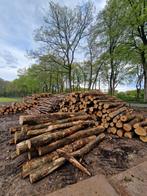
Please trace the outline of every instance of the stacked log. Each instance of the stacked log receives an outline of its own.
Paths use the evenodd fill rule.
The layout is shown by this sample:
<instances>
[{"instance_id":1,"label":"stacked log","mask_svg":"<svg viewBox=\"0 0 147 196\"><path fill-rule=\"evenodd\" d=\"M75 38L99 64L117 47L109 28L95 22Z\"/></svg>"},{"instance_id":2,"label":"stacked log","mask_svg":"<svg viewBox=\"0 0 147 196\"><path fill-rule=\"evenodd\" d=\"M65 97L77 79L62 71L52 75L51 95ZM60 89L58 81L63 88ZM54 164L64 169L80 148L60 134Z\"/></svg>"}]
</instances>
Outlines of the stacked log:
<instances>
[{"instance_id":1,"label":"stacked log","mask_svg":"<svg viewBox=\"0 0 147 196\"><path fill-rule=\"evenodd\" d=\"M17 113L24 112L24 111L32 108L35 103L31 103L19 102L14 102L14 103L6 105L2 105L0 108L0 116L11 114L15 114Z\"/></svg>"},{"instance_id":2,"label":"stacked log","mask_svg":"<svg viewBox=\"0 0 147 196\"><path fill-rule=\"evenodd\" d=\"M121 100L116 98L116 97L109 96L98 91L99 92L92 92L94 93L89 92L85 93L72 93L68 95L60 105L60 111L62 112L66 112L68 111L73 112L84 111L88 114L93 115L95 115L95 119L97 119L101 124L104 128L106 128L108 133L114 134L118 136L119 137L123 137L132 138L138 136L139 139L144 142L147 142L147 120L144 116L137 113L127 106L126 103Z\"/></svg>"},{"instance_id":3,"label":"stacked log","mask_svg":"<svg viewBox=\"0 0 147 196\"><path fill-rule=\"evenodd\" d=\"M11 114L21 113L25 112L27 114L47 114L51 112L55 112L59 110L59 103L64 100L63 99L64 95L53 95L49 93L44 93L40 94L33 94L35 95L25 97L21 102L15 102L11 104L1 106L0 109L0 116Z\"/></svg>"},{"instance_id":4,"label":"stacked log","mask_svg":"<svg viewBox=\"0 0 147 196\"><path fill-rule=\"evenodd\" d=\"M34 97L34 101L38 102L31 108L27 110L26 109L26 114L32 114L30 115L37 114L47 114L52 112L56 112L59 111L60 107L59 105L63 100L65 96L66 95L51 95L51 94L47 97Z\"/></svg>"},{"instance_id":5,"label":"stacked log","mask_svg":"<svg viewBox=\"0 0 147 196\"><path fill-rule=\"evenodd\" d=\"M93 115L86 114L85 112L79 112L75 113L69 112L64 113L62 112L58 112L56 113L51 113L46 115L42 114L30 115L26 115L20 116L19 121L19 126L10 128L10 131L14 138L11 142L14 142L16 146L16 156L14 155L13 157L19 157L27 154L27 158L25 160L22 165L22 177L24 178L28 176L31 183L33 183L43 178L65 163L67 161L80 170L86 174L91 175L87 168L82 165L76 159L76 157L81 157L85 154L89 152L94 146L104 139L105 135L104 133L105 128L98 124Z\"/></svg>"}]
</instances>

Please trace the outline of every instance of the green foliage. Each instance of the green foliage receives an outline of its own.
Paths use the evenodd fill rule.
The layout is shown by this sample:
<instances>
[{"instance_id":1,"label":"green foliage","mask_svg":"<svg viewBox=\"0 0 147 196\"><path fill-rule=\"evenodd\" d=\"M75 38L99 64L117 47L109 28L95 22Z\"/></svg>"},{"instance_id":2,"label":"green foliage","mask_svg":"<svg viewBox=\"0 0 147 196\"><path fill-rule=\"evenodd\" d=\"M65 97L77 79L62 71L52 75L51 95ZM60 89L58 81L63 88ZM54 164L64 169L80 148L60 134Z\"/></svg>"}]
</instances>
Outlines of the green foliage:
<instances>
[{"instance_id":1,"label":"green foliage","mask_svg":"<svg viewBox=\"0 0 147 196\"><path fill-rule=\"evenodd\" d=\"M140 97L139 101L137 98L137 94L135 90L131 90L131 91L122 92L118 92L116 95L117 97L125 101L130 102L137 102L142 103L143 102L144 92L145 91L141 90Z\"/></svg>"}]
</instances>

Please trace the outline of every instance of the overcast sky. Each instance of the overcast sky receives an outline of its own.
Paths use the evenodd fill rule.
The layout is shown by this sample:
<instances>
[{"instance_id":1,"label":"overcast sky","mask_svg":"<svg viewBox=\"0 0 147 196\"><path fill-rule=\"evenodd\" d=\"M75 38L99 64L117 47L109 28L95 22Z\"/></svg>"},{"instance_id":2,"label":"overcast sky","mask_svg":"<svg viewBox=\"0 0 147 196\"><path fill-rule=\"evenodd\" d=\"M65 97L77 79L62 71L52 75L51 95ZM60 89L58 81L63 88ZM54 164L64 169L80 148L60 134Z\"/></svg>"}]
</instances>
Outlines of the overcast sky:
<instances>
[{"instance_id":1,"label":"overcast sky","mask_svg":"<svg viewBox=\"0 0 147 196\"><path fill-rule=\"evenodd\" d=\"M35 48L36 44L33 39L33 34L35 29L39 27L43 23L42 19L44 14L44 12L47 7L49 0L0 0L0 11L1 15L0 20L0 78L8 80L14 80L17 76L17 69L27 67L33 63L27 56L27 51L31 50L31 49ZM56 0L56 2L62 2L62 6L64 4L68 6L73 7L82 2L84 2L80 0ZM97 10L101 10L105 5L105 0L93 0Z\"/></svg>"}]
</instances>

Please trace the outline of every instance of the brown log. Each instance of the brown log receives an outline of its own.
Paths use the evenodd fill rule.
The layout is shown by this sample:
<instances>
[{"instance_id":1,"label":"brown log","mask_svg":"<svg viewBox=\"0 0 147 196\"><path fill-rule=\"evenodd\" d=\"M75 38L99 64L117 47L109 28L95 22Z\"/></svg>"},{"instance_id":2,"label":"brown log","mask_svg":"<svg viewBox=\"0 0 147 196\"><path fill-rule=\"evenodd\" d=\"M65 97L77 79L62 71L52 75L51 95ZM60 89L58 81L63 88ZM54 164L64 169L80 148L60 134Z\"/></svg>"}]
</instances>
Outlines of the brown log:
<instances>
[{"instance_id":1,"label":"brown log","mask_svg":"<svg viewBox=\"0 0 147 196\"><path fill-rule=\"evenodd\" d=\"M36 150L31 149L33 150L29 151L28 152L28 160L31 160L33 158L38 157L38 151Z\"/></svg>"},{"instance_id":2,"label":"brown log","mask_svg":"<svg viewBox=\"0 0 147 196\"><path fill-rule=\"evenodd\" d=\"M115 127L109 127L109 132L113 134L116 134L117 130L117 128Z\"/></svg>"},{"instance_id":3,"label":"brown log","mask_svg":"<svg viewBox=\"0 0 147 196\"><path fill-rule=\"evenodd\" d=\"M79 123L79 125L75 125L75 126L65 129L63 131L52 133L48 132L50 133L45 133L41 135L34 137L28 140L27 141L28 147L30 150L33 146L35 147L51 143L52 142L62 138L66 136L68 136L87 126L92 125L96 124L95 123L94 121L87 121Z\"/></svg>"},{"instance_id":4,"label":"brown log","mask_svg":"<svg viewBox=\"0 0 147 196\"><path fill-rule=\"evenodd\" d=\"M85 130L78 131L78 132L71 135L67 137L57 141L48 145L44 146L38 148L38 151L39 155L43 155L53 151L57 149L62 147L63 146L71 143L80 138L88 137L89 136L99 134L105 130L105 128L101 126L96 126L98 127L90 128L89 128Z\"/></svg>"},{"instance_id":5,"label":"brown log","mask_svg":"<svg viewBox=\"0 0 147 196\"><path fill-rule=\"evenodd\" d=\"M19 155L27 151L28 149L27 140L25 140L21 142L16 145L16 154Z\"/></svg>"},{"instance_id":6,"label":"brown log","mask_svg":"<svg viewBox=\"0 0 147 196\"><path fill-rule=\"evenodd\" d=\"M82 115L76 116L73 117L60 120L58 120L54 123L57 124L61 124L75 121L82 120L89 120L93 118L89 115L85 114Z\"/></svg>"},{"instance_id":7,"label":"brown log","mask_svg":"<svg viewBox=\"0 0 147 196\"><path fill-rule=\"evenodd\" d=\"M125 114L127 115L122 115L120 118L121 121L123 122L127 122L135 118L137 116L134 114Z\"/></svg>"},{"instance_id":8,"label":"brown log","mask_svg":"<svg viewBox=\"0 0 147 196\"><path fill-rule=\"evenodd\" d=\"M141 141L147 143L147 136L141 136L139 137Z\"/></svg>"},{"instance_id":9,"label":"brown log","mask_svg":"<svg viewBox=\"0 0 147 196\"><path fill-rule=\"evenodd\" d=\"M14 136L14 140L15 144L16 144L24 140L29 139L29 135L28 137L26 131L21 131L19 132L15 132Z\"/></svg>"},{"instance_id":10,"label":"brown log","mask_svg":"<svg viewBox=\"0 0 147 196\"><path fill-rule=\"evenodd\" d=\"M59 120L64 118L68 118L74 116L82 115L83 113L84 112L70 113L57 112L57 113L43 114L36 115L32 115L20 116L19 119L19 124L22 125L27 124L32 125L50 122L50 121L55 120Z\"/></svg>"},{"instance_id":11,"label":"brown log","mask_svg":"<svg viewBox=\"0 0 147 196\"><path fill-rule=\"evenodd\" d=\"M112 121L110 124L110 127L114 127L114 123Z\"/></svg>"},{"instance_id":12,"label":"brown log","mask_svg":"<svg viewBox=\"0 0 147 196\"><path fill-rule=\"evenodd\" d=\"M126 107L122 107L116 111L109 113L109 117L113 118L123 112L127 110L127 108Z\"/></svg>"},{"instance_id":13,"label":"brown log","mask_svg":"<svg viewBox=\"0 0 147 196\"><path fill-rule=\"evenodd\" d=\"M45 123L36 125L29 125L31 126L27 125L21 127L21 131L26 131L26 132L30 130L34 130L46 128L53 123L51 122L47 122L49 123Z\"/></svg>"},{"instance_id":14,"label":"brown log","mask_svg":"<svg viewBox=\"0 0 147 196\"><path fill-rule=\"evenodd\" d=\"M63 129L74 126L75 125L82 124L83 121L82 120L78 120L78 121L64 123L62 124L57 124L48 126L48 129L46 130L47 132L60 129ZM88 122L90 122L89 120Z\"/></svg>"},{"instance_id":15,"label":"brown log","mask_svg":"<svg viewBox=\"0 0 147 196\"><path fill-rule=\"evenodd\" d=\"M110 127L109 126L109 123L104 123L103 127L106 128Z\"/></svg>"},{"instance_id":16,"label":"brown log","mask_svg":"<svg viewBox=\"0 0 147 196\"><path fill-rule=\"evenodd\" d=\"M134 127L134 128L147 126L147 118L145 121L137 123L135 123L133 127Z\"/></svg>"},{"instance_id":17,"label":"brown log","mask_svg":"<svg viewBox=\"0 0 147 196\"><path fill-rule=\"evenodd\" d=\"M138 127L134 130L137 135L142 136L146 136L147 134L147 129L143 127L139 127L141 126Z\"/></svg>"},{"instance_id":18,"label":"brown log","mask_svg":"<svg viewBox=\"0 0 147 196\"><path fill-rule=\"evenodd\" d=\"M120 115L117 115L117 116L113 118L113 123L118 123L116 122L120 119Z\"/></svg>"},{"instance_id":19,"label":"brown log","mask_svg":"<svg viewBox=\"0 0 147 196\"><path fill-rule=\"evenodd\" d=\"M23 165L22 170L22 175L24 178L30 174L32 170L38 167L47 162L49 162L53 161L58 158L59 158L59 154L55 151L53 152L45 155L32 160L28 161ZM89 136L91 137L83 138L81 139L69 144L70 145L67 145L62 148L61 149L69 153L70 153L79 149L80 148L81 148L87 144L88 143L92 141L96 140L96 136Z\"/></svg>"},{"instance_id":20,"label":"brown log","mask_svg":"<svg viewBox=\"0 0 147 196\"><path fill-rule=\"evenodd\" d=\"M112 103L105 103L103 107L106 109L110 108L111 107L117 107L123 104L122 103L121 101L120 103L118 102L114 103L110 102Z\"/></svg>"},{"instance_id":21,"label":"brown log","mask_svg":"<svg viewBox=\"0 0 147 196\"><path fill-rule=\"evenodd\" d=\"M126 131L131 131L133 128L134 124L135 124L141 121L142 120L142 116L136 116L135 118L127 123L124 123L123 125L123 129Z\"/></svg>"},{"instance_id":22,"label":"brown log","mask_svg":"<svg viewBox=\"0 0 147 196\"><path fill-rule=\"evenodd\" d=\"M63 157L59 157L61 158L57 159L50 163L47 163L43 165L37 169L32 171L32 172L29 177L30 178L30 182L33 183L41 179L49 174L59 167L64 164L66 159ZM72 153L71 152L71 156L82 156L87 153L92 149L93 149L93 147L104 139L105 135L106 134L100 134L96 139L96 140L91 142L85 146L83 148Z\"/></svg>"},{"instance_id":23,"label":"brown log","mask_svg":"<svg viewBox=\"0 0 147 196\"><path fill-rule=\"evenodd\" d=\"M118 128L122 128L123 126L123 124L119 119L117 123L116 124L117 129Z\"/></svg>"},{"instance_id":24,"label":"brown log","mask_svg":"<svg viewBox=\"0 0 147 196\"><path fill-rule=\"evenodd\" d=\"M80 163L72 156L64 151L62 150L58 150L58 152L60 152L65 159L69 161L72 165L80 170L84 173L85 173L89 176L91 176L90 172Z\"/></svg>"},{"instance_id":25,"label":"brown log","mask_svg":"<svg viewBox=\"0 0 147 196\"><path fill-rule=\"evenodd\" d=\"M123 129L119 129L117 130L117 134L119 137L123 137L124 131Z\"/></svg>"},{"instance_id":26,"label":"brown log","mask_svg":"<svg viewBox=\"0 0 147 196\"><path fill-rule=\"evenodd\" d=\"M134 134L134 132L125 132L124 135L124 137L131 139L133 138Z\"/></svg>"}]
</instances>

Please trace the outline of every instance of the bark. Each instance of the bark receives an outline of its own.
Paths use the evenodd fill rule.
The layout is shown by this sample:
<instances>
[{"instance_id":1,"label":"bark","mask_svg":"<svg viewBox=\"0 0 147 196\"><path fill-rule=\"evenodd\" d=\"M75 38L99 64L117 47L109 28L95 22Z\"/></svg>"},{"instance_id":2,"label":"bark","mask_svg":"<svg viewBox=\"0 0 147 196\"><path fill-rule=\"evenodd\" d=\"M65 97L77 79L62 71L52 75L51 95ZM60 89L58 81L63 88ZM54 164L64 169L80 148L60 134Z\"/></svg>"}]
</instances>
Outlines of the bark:
<instances>
[{"instance_id":1,"label":"bark","mask_svg":"<svg viewBox=\"0 0 147 196\"><path fill-rule=\"evenodd\" d=\"M68 118L73 116L77 116L83 114L83 112L71 113L66 112L68 113L58 112L57 113L43 114L36 115L32 115L20 116L19 120L19 124L22 125L26 124L30 125L34 125L43 123L47 123L52 121L55 120L59 120L64 118Z\"/></svg>"},{"instance_id":2,"label":"bark","mask_svg":"<svg viewBox=\"0 0 147 196\"><path fill-rule=\"evenodd\" d=\"M24 178L28 176L32 171L33 170L45 163L48 162L48 163L55 160L55 159L59 158L59 154L55 151L51 153L45 155L32 160L28 161L23 165L22 170L22 175ZM80 139L74 142L69 144L70 145L67 145L62 148L60 148L68 153L70 153L79 149L80 148L81 148L87 144L88 143L92 141L95 141L96 140L96 136L91 136L89 137Z\"/></svg>"},{"instance_id":3,"label":"bark","mask_svg":"<svg viewBox=\"0 0 147 196\"><path fill-rule=\"evenodd\" d=\"M118 110L111 113L109 113L109 117L113 118L123 112L127 110L127 108L125 107L123 107L119 109Z\"/></svg>"},{"instance_id":4,"label":"bark","mask_svg":"<svg viewBox=\"0 0 147 196\"><path fill-rule=\"evenodd\" d=\"M87 174L87 175L91 176L90 172L80 163L72 156L64 151L62 150L58 150L59 153L62 154L63 157L67 160L75 167L82 171L82 172Z\"/></svg>"},{"instance_id":5,"label":"bark","mask_svg":"<svg viewBox=\"0 0 147 196\"><path fill-rule=\"evenodd\" d=\"M28 148L31 149L33 147L35 147L51 143L51 142L55 141L64 137L66 137L65 139L70 135L85 127L90 125L94 125L96 123L93 121L85 121L84 123L80 122L80 125L76 125L72 127L66 129L61 132L60 130L60 132L50 133L45 133L41 135L34 137L28 140L27 139ZM78 133L80 133L79 131Z\"/></svg>"},{"instance_id":6,"label":"bark","mask_svg":"<svg viewBox=\"0 0 147 196\"><path fill-rule=\"evenodd\" d=\"M16 145L16 151L17 155L19 155L27 151L28 149L27 140L25 140L21 142Z\"/></svg>"},{"instance_id":7,"label":"bark","mask_svg":"<svg viewBox=\"0 0 147 196\"><path fill-rule=\"evenodd\" d=\"M35 170L33 170L29 177L30 178L30 182L33 183L39 180L48 175L55 170L65 163L66 159L64 157L60 157L60 158L55 160L51 163L47 163L43 165ZM105 136L105 134L100 134L96 139L96 140L89 143L81 149L76 151L72 153L71 152L71 156L76 156L81 157L88 153L88 152L94 148L94 146L103 140Z\"/></svg>"},{"instance_id":8,"label":"bark","mask_svg":"<svg viewBox=\"0 0 147 196\"><path fill-rule=\"evenodd\" d=\"M89 128L85 130L78 131L78 132L71 135L67 137L57 141L48 145L43 147L39 147L38 149L39 155L41 155L46 154L55 150L63 146L71 143L80 138L84 138L92 135L97 135L104 131L105 129L105 128L101 126L97 126L99 127Z\"/></svg>"},{"instance_id":9,"label":"bark","mask_svg":"<svg viewBox=\"0 0 147 196\"><path fill-rule=\"evenodd\" d=\"M138 123L136 123L132 126L135 128L136 128L140 126L145 127L143 126L147 126L147 118L146 120Z\"/></svg>"},{"instance_id":10,"label":"bark","mask_svg":"<svg viewBox=\"0 0 147 196\"><path fill-rule=\"evenodd\" d=\"M126 131L131 131L133 128L134 124L135 124L141 121L142 119L143 121L143 117L141 116L135 116L137 117L127 123L123 124L123 129Z\"/></svg>"}]
</instances>

